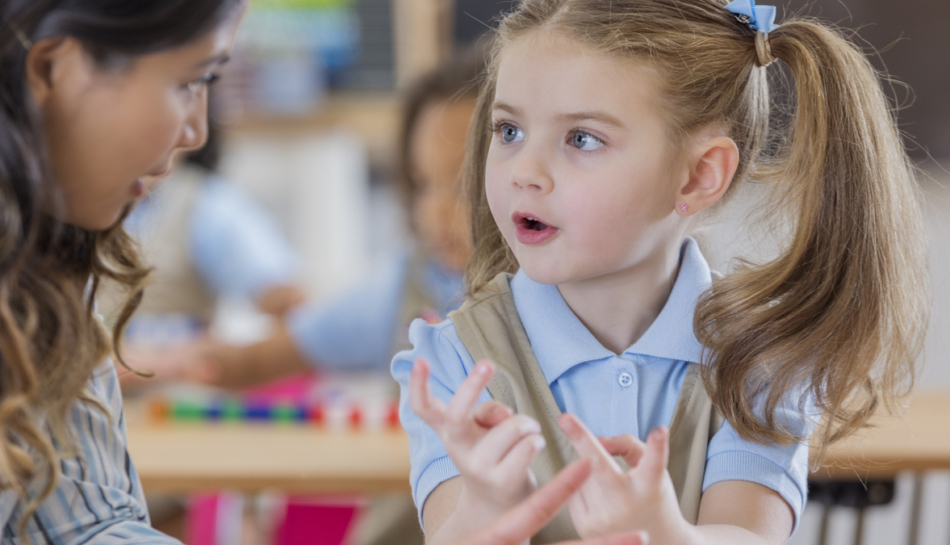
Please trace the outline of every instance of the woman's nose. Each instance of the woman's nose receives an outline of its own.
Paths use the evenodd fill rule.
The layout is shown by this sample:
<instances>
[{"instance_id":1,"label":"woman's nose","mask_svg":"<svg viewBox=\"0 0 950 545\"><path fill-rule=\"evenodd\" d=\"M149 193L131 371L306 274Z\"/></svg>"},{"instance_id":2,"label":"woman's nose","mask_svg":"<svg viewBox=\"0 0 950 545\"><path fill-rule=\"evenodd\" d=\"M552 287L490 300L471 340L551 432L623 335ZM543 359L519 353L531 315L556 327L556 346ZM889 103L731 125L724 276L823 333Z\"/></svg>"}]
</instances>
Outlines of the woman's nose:
<instances>
[{"instance_id":1,"label":"woman's nose","mask_svg":"<svg viewBox=\"0 0 950 545\"><path fill-rule=\"evenodd\" d=\"M208 117L206 101L201 101L203 104L197 105L185 120L182 128L179 143L179 148L185 151L190 151L199 149L203 147L207 141L208 135Z\"/></svg>"}]
</instances>

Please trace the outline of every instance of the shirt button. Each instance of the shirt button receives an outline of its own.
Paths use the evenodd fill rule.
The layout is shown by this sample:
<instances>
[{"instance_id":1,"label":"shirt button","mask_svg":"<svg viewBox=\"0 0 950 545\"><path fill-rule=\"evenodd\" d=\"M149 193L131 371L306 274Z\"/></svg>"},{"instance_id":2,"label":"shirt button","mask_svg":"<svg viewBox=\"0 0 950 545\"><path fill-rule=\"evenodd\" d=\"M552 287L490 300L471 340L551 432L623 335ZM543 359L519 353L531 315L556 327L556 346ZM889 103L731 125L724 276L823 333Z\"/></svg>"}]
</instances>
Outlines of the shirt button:
<instances>
[{"instance_id":1,"label":"shirt button","mask_svg":"<svg viewBox=\"0 0 950 545\"><path fill-rule=\"evenodd\" d=\"M633 376L628 372L624 371L619 374L618 381L622 387L627 388L633 384Z\"/></svg>"}]
</instances>

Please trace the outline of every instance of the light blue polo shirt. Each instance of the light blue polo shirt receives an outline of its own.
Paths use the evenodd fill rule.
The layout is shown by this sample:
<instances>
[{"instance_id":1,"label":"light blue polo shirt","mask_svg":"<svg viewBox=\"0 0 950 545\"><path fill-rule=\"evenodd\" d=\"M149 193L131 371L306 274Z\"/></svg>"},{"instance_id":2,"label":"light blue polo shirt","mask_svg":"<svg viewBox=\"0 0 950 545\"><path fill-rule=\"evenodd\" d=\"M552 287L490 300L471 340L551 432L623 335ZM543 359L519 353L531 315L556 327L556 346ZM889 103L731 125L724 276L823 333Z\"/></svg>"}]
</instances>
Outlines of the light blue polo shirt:
<instances>
[{"instance_id":1,"label":"light blue polo shirt","mask_svg":"<svg viewBox=\"0 0 950 545\"><path fill-rule=\"evenodd\" d=\"M602 346L570 309L555 286L536 283L520 270L510 282L514 302L535 355L561 411L576 414L597 436L633 435L644 441L654 426L669 425L690 362L700 363L702 347L692 330L693 316L698 297L712 284L711 272L695 241L687 238L682 247L679 273L663 310L645 334L619 356ZM414 349L396 354L391 371L401 387L400 416L410 439L411 482L415 503L420 509L436 485L459 474L436 433L409 408L409 380L413 360L426 357L432 368L430 388L433 395L447 402L474 367L474 361L460 339L451 319L435 326L416 319L409 330ZM716 482L732 480L751 481L777 491L794 510L796 527L807 498L808 452L807 441L788 446L755 444L741 439L727 421L709 443L703 491ZM807 438L813 430L817 419L805 415L799 408L801 396L793 394L776 415L778 423ZM492 399L486 389L478 403Z\"/></svg>"}]
</instances>

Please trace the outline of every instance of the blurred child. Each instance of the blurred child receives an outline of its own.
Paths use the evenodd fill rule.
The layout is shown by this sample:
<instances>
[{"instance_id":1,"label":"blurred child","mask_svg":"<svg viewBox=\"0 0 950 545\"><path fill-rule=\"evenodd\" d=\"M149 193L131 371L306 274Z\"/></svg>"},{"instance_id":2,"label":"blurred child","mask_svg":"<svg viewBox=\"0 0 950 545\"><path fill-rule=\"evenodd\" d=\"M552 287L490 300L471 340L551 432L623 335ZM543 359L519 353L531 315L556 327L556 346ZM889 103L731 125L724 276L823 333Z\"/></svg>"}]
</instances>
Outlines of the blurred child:
<instances>
[{"instance_id":1,"label":"blurred child","mask_svg":"<svg viewBox=\"0 0 950 545\"><path fill-rule=\"evenodd\" d=\"M289 314L285 324L273 337L249 346L233 346L209 338L186 349L193 352L180 360L180 375L208 384L233 388L250 387L313 368L345 370L374 370L385 374L393 354L408 347L408 326L417 317L436 323L461 303L465 292L462 274L470 253L468 216L459 185L459 176L465 153L465 144L477 94L476 80L485 63L474 53L424 76L410 89L405 102L396 179L417 239L416 244L359 286L326 302L304 305ZM424 542L411 500L400 496L374 499L351 535L351 543L367 544L420 545Z\"/></svg>"},{"instance_id":2,"label":"blurred child","mask_svg":"<svg viewBox=\"0 0 950 545\"><path fill-rule=\"evenodd\" d=\"M435 323L460 304L464 296L463 272L470 252L467 210L462 201L458 178L465 152L465 142L477 92L475 80L484 63L474 54L447 65L422 78L409 91L405 102L396 179L416 236L416 245L373 274L370 280L329 301L304 305L289 314L285 328L269 339L244 348L211 341L196 346L197 366L182 370L187 376L209 384L230 387L247 387L310 368L365 369L385 370L393 354L408 346L408 325L419 316Z\"/></svg>"}]
</instances>

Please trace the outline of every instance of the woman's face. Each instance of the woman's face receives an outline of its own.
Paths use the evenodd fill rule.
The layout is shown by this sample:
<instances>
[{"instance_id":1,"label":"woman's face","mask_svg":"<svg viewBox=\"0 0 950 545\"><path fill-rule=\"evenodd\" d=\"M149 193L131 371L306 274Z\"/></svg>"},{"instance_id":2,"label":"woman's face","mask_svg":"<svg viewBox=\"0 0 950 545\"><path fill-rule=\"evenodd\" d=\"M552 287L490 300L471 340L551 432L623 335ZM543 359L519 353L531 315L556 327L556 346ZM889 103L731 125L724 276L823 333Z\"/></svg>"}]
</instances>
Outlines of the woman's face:
<instances>
[{"instance_id":1,"label":"woman's face","mask_svg":"<svg viewBox=\"0 0 950 545\"><path fill-rule=\"evenodd\" d=\"M177 153L202 147L207 137L207 85L229 54L243 10L208 34L185 46L131 59L118 66L100 66L86 53L78 42L71 38L44 40L33 46L28 57L27 74L34 100L41 114L53 171L59 190L44 206L45 211L64 222L91 230L103 230L115 224L125 207L147 193L158 179L167 174Z\"/></svg>"}]
</instances>

